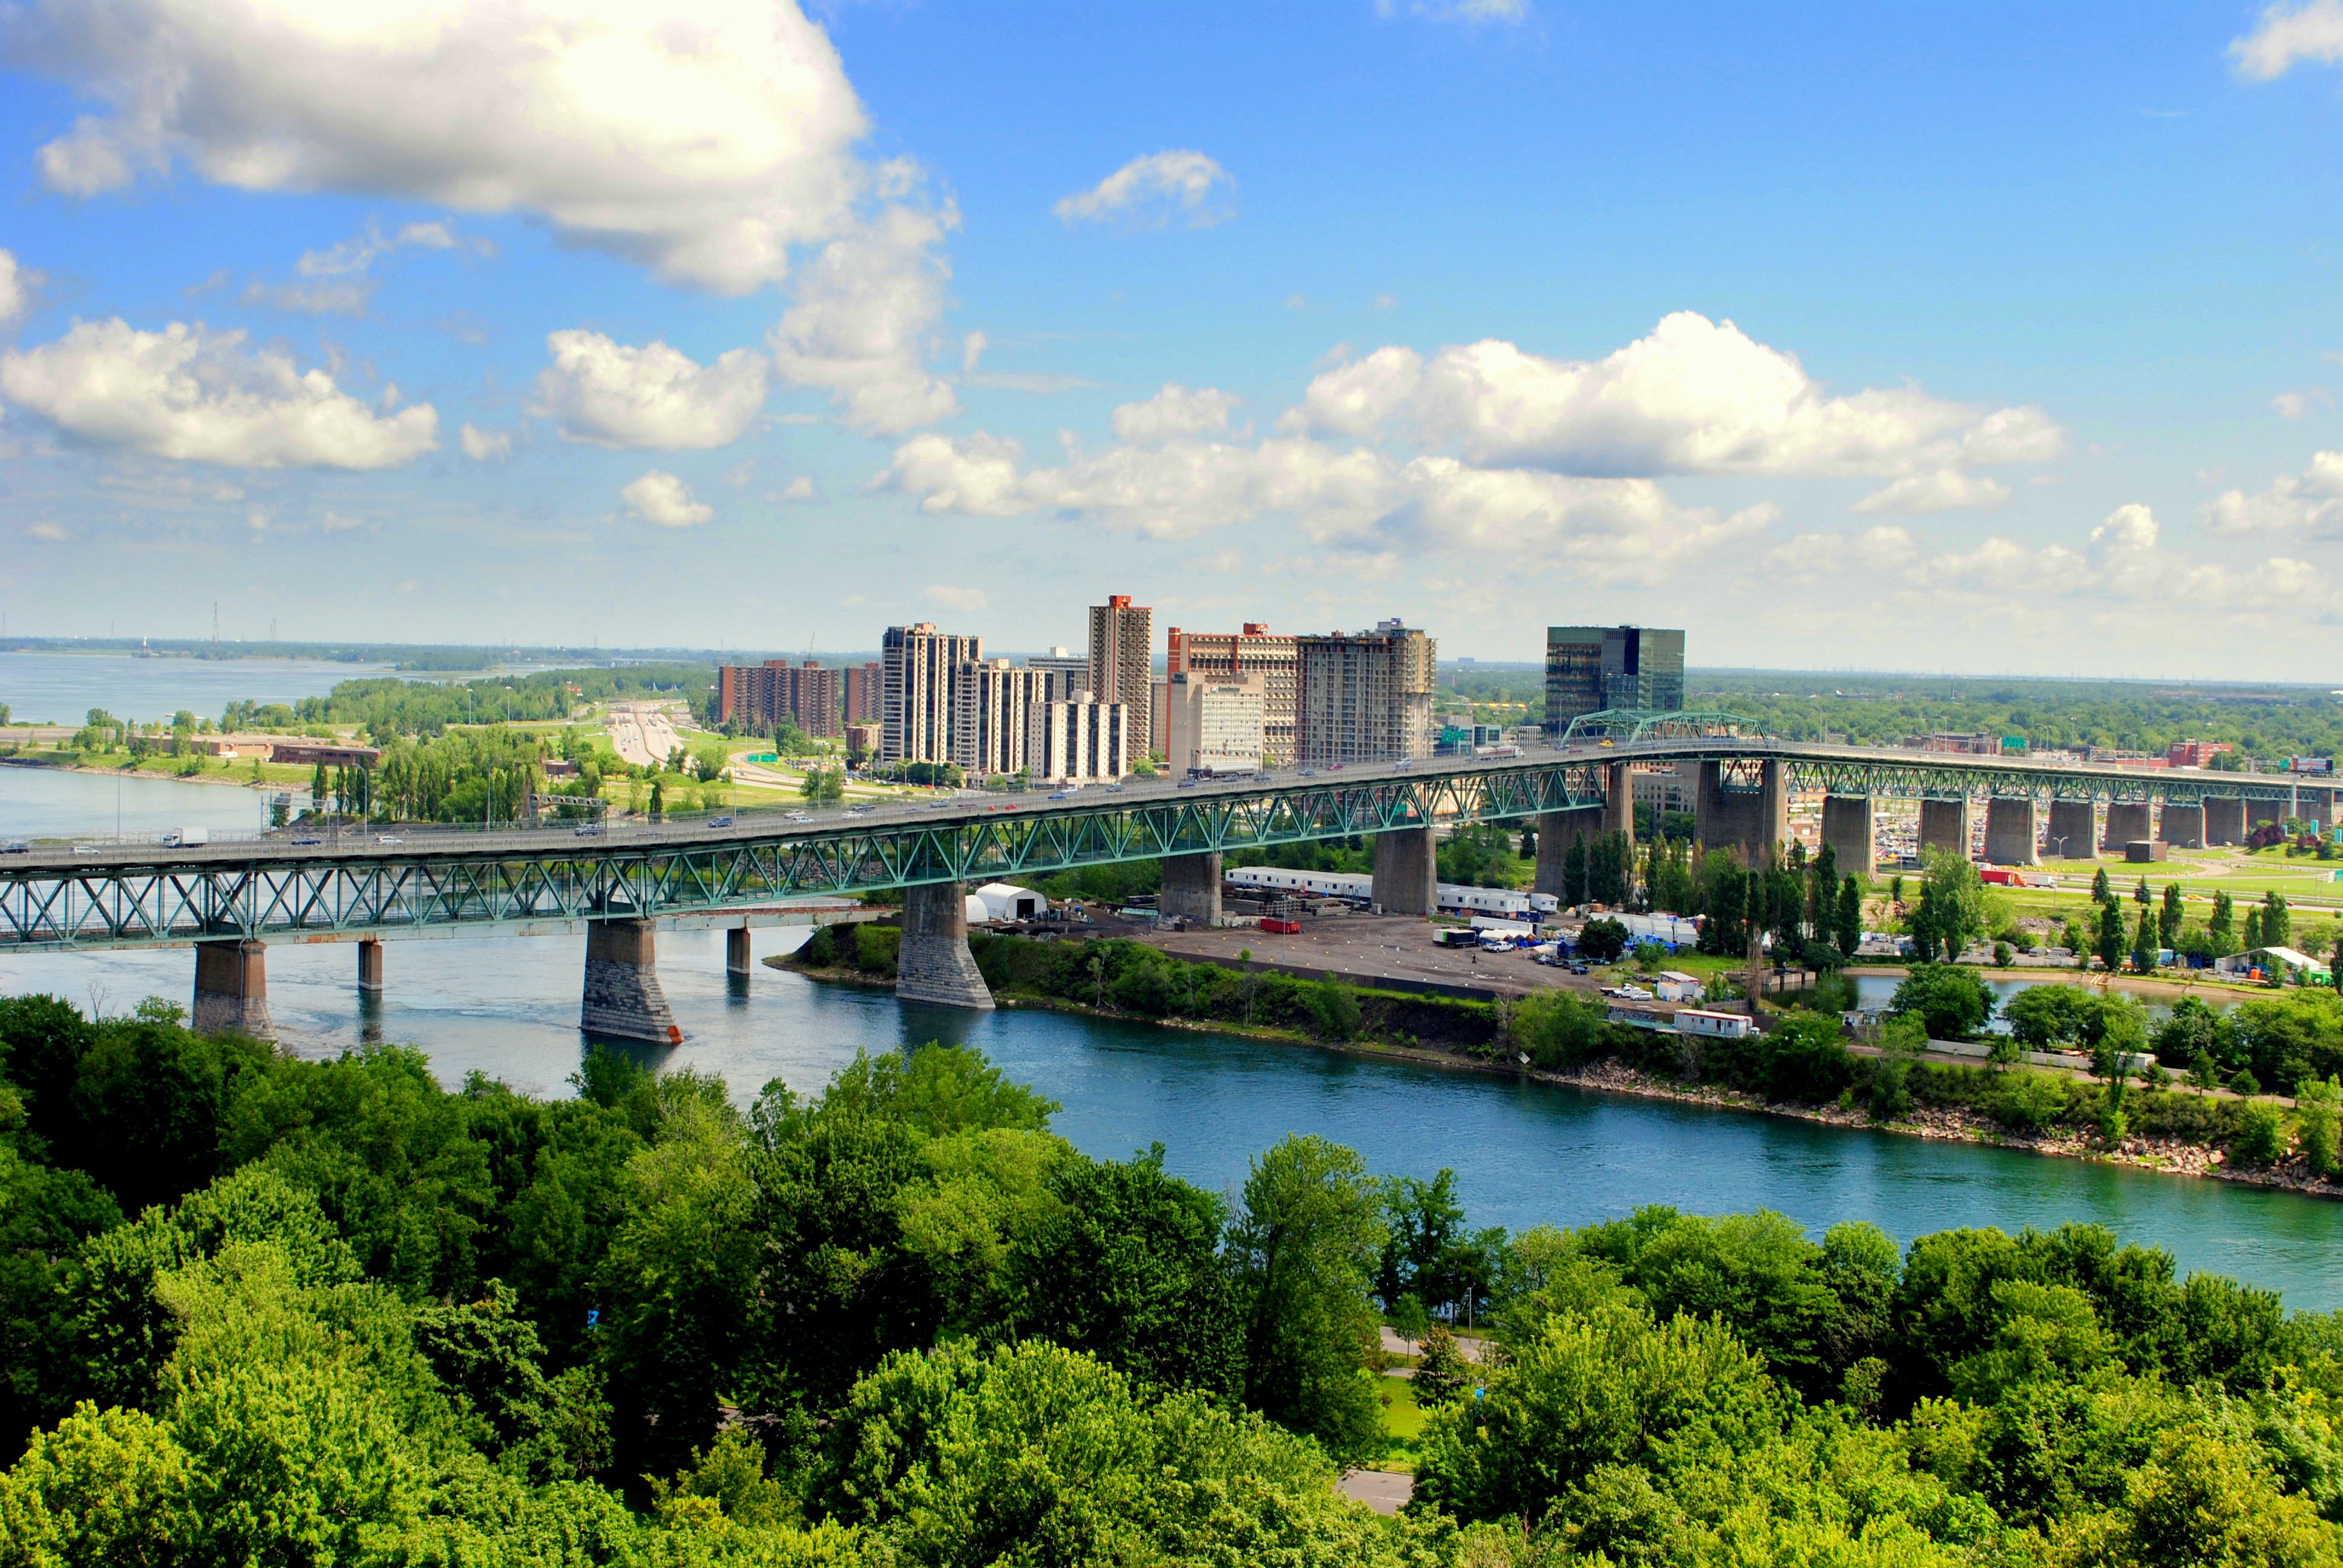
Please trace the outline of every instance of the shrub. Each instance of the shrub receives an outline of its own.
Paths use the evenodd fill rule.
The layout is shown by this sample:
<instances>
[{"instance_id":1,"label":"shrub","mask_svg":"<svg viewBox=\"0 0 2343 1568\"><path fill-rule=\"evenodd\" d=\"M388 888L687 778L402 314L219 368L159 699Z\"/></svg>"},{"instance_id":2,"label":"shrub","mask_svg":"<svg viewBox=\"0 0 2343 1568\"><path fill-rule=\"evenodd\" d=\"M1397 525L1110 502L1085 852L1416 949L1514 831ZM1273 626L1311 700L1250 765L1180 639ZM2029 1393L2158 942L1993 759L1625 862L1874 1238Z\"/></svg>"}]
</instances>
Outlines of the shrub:
<instances>
[{"instance_id":1,"label":"shrub","mask_svg":"<svg viewBox=\"0 0 2343 1568\"><path fill-rule=\"evenodd\" d=\"M2232 1159L2254 1164L2269 1164L2280 1158L2285 1150L2284 1118L2279 1106L2266 1101L2251 1101L2242 1109L2237 1133L2233 1138L2227 1151Z\"/></svg>"},{"instance_id":2,"label":"shrub","mask_svg":"<svg viewBox=\"0 0 2343 1568\"><path fill-rule=\"evenodd\" d=\"M902 933L900 928L870 924L854 927L856 966L865 973L892 978L898 973Z\"/></svg>"},{"instance_id":3,"label":"shrub","mask_svg":"<svg viewBox=\"0 0 2343 1568\"><path fill-rule=\"evenodd\" d=\"M2056 1123L2069 1108L2071 1094L2064 1078L2051 1073L2027 1070L2017 1070L2000 1075L1985 1106L1987 1114L2006 1126L2027 1131L2038 1131Z\"/></svg>"}]
</instances>

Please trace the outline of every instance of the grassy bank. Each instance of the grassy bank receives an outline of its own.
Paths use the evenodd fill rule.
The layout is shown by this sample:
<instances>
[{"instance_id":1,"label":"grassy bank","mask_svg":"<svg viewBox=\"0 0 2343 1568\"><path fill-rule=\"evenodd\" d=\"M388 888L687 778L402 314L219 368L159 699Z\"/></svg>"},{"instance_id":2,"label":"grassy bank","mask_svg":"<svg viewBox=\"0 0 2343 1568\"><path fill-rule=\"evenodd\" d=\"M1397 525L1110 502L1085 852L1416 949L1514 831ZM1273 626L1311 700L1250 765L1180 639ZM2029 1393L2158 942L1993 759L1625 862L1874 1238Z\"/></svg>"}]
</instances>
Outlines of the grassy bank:
<instances>
[{"instance_id":1,"label":"grassy bank","mask_svg":"<svg viewBox=\"0 0 2343 1568\"><path fill-rule=\"evenodd\" d=\"M1582 1087L1923 1136L1995 1143L2064 1157L2094 1159L2341 1196L2331 1169L2336 1131L2332 1106L2106 1082L2057 1071L1963 1066L1849 1049L1833 1018L1795 1011L1770 1017L1765 1033L1740 1041L1669 1035L1609 1023L1604 1004L1559 990L1494 1003L1413 995L1179 960L1142 943L1121 940L1049 942L975 932L970 945L989 986L1004 1002L1048 1006L1134 1021L1242 1033L1254 1038L1528 1076ZM820 978L876 985L892 982L901 934L892 926L840 926L820 929L795 955L771 962ZM2310 1069L2326 1071L2330 1056L2343 1060L2343 1016L2332 1041L2308 1045Z\"/></svg>"}]
</instances>

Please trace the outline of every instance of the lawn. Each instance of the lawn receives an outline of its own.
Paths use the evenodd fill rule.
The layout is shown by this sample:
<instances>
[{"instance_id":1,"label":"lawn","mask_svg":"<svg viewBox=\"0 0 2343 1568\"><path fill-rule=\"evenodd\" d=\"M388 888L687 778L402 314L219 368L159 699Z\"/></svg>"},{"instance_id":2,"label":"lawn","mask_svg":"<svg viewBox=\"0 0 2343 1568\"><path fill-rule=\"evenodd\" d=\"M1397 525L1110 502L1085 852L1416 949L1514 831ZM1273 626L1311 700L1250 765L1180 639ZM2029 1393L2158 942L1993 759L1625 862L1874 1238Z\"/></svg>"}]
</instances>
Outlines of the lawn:
<instances>
[{"instance_id":1,"label":"lawn","mask_svg":"<svg viewBox=\"0 0 2343 1568\"><path fill-rule=\"evenodd\" d=\"M1393 1448L1387 1464L1391 1468L1411 1469L1424 1424L1424 1413L1416 1402L1412 1380L1386 1375L1377 1380L1377 1390L1383 1406L1383 1428Z\"/></svg>"}]
</instances>

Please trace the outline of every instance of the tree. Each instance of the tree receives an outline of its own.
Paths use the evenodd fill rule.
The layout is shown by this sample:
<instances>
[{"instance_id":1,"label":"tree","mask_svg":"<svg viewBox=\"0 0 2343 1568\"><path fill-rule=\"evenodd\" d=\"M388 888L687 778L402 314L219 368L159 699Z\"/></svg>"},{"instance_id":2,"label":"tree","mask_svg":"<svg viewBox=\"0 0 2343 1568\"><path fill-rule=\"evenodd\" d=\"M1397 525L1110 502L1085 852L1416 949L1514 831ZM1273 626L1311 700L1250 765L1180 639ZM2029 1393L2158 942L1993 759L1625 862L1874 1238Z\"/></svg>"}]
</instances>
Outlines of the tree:
<instances>
[{"instance_id":1,"label":"tree","mask_svg":"<svg viewBox=\"0 0 2343 1568\"><path fill-rule=\"evenodd\" d=\"M2183 901L2179 885L2177 881L2167 883L2162 897L2162 904L2158 929L2159 945L2167 948L2177 948L2184 923Z\"/></svg>"},{"instance_id":2,"label":"tree","mask_svg":"<svg viewBox=\"0 0 2343 1568\"><path fill-rule=\"evenodd\" d=\"M1318 1439L1338 1461L1364 1457L1382 1446L1381 1417L1370 1381L1359 1375L1377 1341L1380 1321L1367 1297L1383 1243L1380 1192L1355 1152L1314 1135L1292 1135L1254 1160L1227 1244L1244 1320L1244 1401L1279 1423Z\"/></svg>"},{"instance_id":3,"label":"tree","mask_svg":"<svg viewBox=\"0 0 2343 1568\"><path fill-rule=\"evenodd\" d=\"M1966 1039L1983 1029L1995 1009L1993 995L1975 970L1948 964L1916 965L1896 989L1890 1002L1891 1013L1917 1015L1932 1039Z\"/></svg>"},{"instance_id":4,"label":"tree","mask_svg":"<svg viewBox=\"0 0 2343 1568\"><path fill-rule=\"evenodd\" d=\"M1583 835L1574 835L1564 859L1562 903L1574 907L1589 902L1587 890L1588 876L1586 842Z\"/></svg>"},{"instance_id":5,"label":"tree","mask_svg":"<svg viewBox=\"0 0 2343 1568\"><path fill-rule=\"evenodd\" d=\"M2111 973L2121 964L2127 935L2119 905L2112 900L2100 904L2096 945L2096 951L2104 968Z\"/></svg>"},{"instance_id":6,"label":"tree","mask_svg":"<svg viewBox=\"0 0 2343 1568\"><path fill-rule=\"evenodd\" d=\"M1430 1182L1404 1176L1387 1178L1383 1185L1385 1235L1375 1282L1376 1292L1388 1306L1409 1294L1433 1308L1457 1303L1463 1292L1458 1256L1465 1231L1465 1214L1455 1195L1455 1171L1443 1168Z\"/></svg>"},{"instance_id":7,"label":"tree","mask_svg":"<svg viewBox=\"0 0 2343 1568\"><path fill-rule=\"evenodd\" d=\"M2104 866L2095 871L2090 895L2094 901L2103 904L2111 903L2113 897L2108 878Z\"/></svg>"},{"instance_id":8,"label":"tree","mask_svg":"<svg viewBox=\"0 0 2343 1568\"><path fill-rule=\"evenodd\" d=\"M1612 919L1604 918L1587 921L1580 931L1579 952L1593 962L1609 963L1616 960L1625 951L1629 933L1623 922Z\"/></svg>"},{"instance_id":9,"label":"tree","mask_svg":"<svg viewBox=\"0 0 2343 1568\"><path fill-rule=\"evenodd\" d=\"M2213 911L2207 926L2207 933L2217 955L2226 955L2237 950L2234 941L2233 915L2233 901L2227 890L2216 890L2213 900Z\"/></svg>"},{"instance_id":10,"label":"tree","mask_svg":"<svg viewBox=\"0 0 2343 1568\"><path fill-rule=\"evenodd\" d=\"M2290 911L2285 896L2273 891L2265 894L2261 913L2261 932L2260 946L2284 946L2289 943L2291 937Z\"/></svg>"},{"instance_id":11,"label":"tree","mask_svg":"<svg viewBox=\"0 0 2343 1568\"><path fill-rule=\"evenodd\" d=\"M1916 946L1923 932L1931 939L1946 961L1955 960L1986 927L1984 886L1975 865L1965 857L1939 849L1926 851L1926 874L1913 923Z\"/></svg>"},{"instance_id":12,"label":"tree","mask_svg":"<svg viewBox=\"0 0 2343 1568\"><path fill-rule=\"evenodd\" d=\"M2338 1168L2338 1140L2343 1140L2343 1082L2332 1074L2324 1080L2306 1079L2297 1085L2297 1103L2301 1147L2312 1173L2322 1177L2333 1175Z\"/></svg>"},{"instance_id":13,"label":"tree","mask_svg":"<svg viewBox=\"0 0 2343 1568\"><path fill-rule=\"evenodd\" d=\"M799 787L800 797L809 804L826 804L843 799L845 780L842 769L816 765L808 767Z\"/></svg>"},{"instance_id":14,"label":"tree","mask_svg":"<svg viewBox=\"0 0 2343 1568\"><path fill-rule=\"evenodd\" d=\"M1833 938L1843 955L1853 957L1862 940L1862 893L1858 879L1850 873L1840 884L1834 924Z\"/></svg>"},{"instance_id":15,"label":"tree","mask_svg":"<svg viewBox=\"0 0 2343 1568\"><path fill-rule=\"evenodd\" d=\"M2135 972L2147 973L2155 969L2157 947L2154 913L2144 903L2140 910L2132 942L2131 960Z\"/></svg>"},{"instance_id":16,"label":"tree","mask_svg":"<svg viewBox=\"0 0 2343 1568\"><path fill-rule=\"evenodd\" d=\"M2138 880L2132 895L2135 902L2144 909L2152 902L2153 898L2144 873Z\"/></svg>"},{"instance_id":17,"label":"tree","mask_svg":"<svg viewBox=\"0 0 2343 1568\"><path fill-rule=\"evenodd\" d=\"M1459 1352L1454 1335L1445 1323L1430 1324L1422 1343L1421 1358L1413 1382L1417 1403L1423 1408L1435 1408L1451 1403L1462 1395L1472 1372Z\"/></svg>"}]
</instances>

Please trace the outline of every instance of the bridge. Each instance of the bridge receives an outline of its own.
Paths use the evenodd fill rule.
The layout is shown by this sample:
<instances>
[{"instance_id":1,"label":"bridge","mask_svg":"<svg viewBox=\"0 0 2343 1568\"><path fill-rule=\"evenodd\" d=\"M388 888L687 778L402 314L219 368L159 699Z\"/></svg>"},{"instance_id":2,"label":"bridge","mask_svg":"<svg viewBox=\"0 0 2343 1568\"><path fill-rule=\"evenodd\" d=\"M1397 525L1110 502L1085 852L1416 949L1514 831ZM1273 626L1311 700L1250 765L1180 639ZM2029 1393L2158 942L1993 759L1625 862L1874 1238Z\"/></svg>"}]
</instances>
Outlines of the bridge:
<instances>
[{"instance_id":1,"label":"bridge","mask_svg":"<svg viewBox=\"0 0 2343 1568\"><path fill-rule=\"evenodd\" d=\"M991 1005L966 943L964 890L970 883L1147 858L1163 860L1162 912L1206 921L1219 915L1222 859L1229 851L1354 837L1374 839L1374 902L1393 913L1431 912L1438 830L1483 822L1537 826L1539 891L1560 892L1564 850L1575 837L1634 830L1631 772L1644 766L1693 774L1698 839L1760 859L1786 839L1792 792L1822 796L1822 833L1842 866L1870 870L1875 860L1877 800L1917 800L1921 845L1969 854L1981 824L1986 860L2031 866L2044 847L2070 858L2157 837L2185 846L2238 842L2262 817L2334 820L2334 791L2276 776L2055 763L2026 759L1789 742L1749 735L1727 715L1631 715L1523 755L1303 769L1219 782L1138 779L1047 796L963 793L948 800L584 828L563 823L492 830L405 826L322 841L311 833L198 846L53 845L0 858L0 953L193 945L197 1027L268 1032L264 953L269 941L357 940L361 985L381 985L385 938L586 929L584 1026L595 1031L663 1041L679 1038L655 979L654 932L663 923L726 924L745 967L749 925L813 918L799 901L900 889L906 894L899 993L947 1005Z\"/></svg>"}]
</instances>

